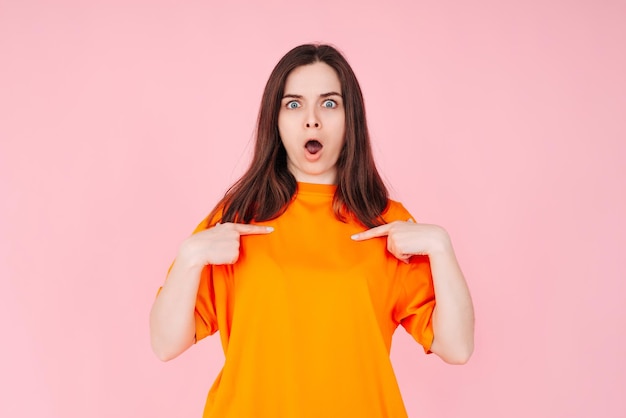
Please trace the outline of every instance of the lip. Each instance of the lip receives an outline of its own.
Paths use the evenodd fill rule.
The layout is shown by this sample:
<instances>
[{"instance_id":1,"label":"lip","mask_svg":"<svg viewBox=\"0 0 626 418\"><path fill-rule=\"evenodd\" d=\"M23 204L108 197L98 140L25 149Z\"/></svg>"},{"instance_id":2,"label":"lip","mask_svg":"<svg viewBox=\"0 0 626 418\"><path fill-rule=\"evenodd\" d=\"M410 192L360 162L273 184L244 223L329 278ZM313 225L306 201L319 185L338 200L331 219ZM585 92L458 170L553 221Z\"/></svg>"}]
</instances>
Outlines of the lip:
<instances>
[{"instance_id":1,"label":"lip","mask_svg":"<svg viewBox=\"0 0 626 418\"><path fill-rule=\"evenodd\" d=\"M306 138L305 140L305 144L309 141L315 141L320 142L323 146L323 141L321 139L313 137L309 138Z\"/></svg>"},{"instance_id":2,"label":"lip","mask_svg":"<svg viewBox=\"0 0 626 418\"><path fill-rule=\"evenodd\" d=\"M307 138L303 146L305 154L305 158L310 162L314 162L320 159L323 152L324 146L323 142L320 139L316 138ZM314 154L310 153L306 147L306 143L310 141L315 141L319 142L322 146L322 147L318 152Z\"/></svg>"}]
</instances>

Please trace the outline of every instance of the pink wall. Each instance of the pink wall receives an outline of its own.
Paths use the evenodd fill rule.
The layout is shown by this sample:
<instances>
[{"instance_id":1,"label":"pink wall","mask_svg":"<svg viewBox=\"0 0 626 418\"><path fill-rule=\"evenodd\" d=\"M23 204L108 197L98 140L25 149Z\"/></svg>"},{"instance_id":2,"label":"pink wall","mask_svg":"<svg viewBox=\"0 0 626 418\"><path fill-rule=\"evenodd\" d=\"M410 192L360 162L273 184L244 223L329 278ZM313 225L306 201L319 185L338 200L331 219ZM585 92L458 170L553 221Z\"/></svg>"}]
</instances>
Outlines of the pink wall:
<instances>
[{"instance_id":1,"label":"pink wall","mask_svg":"<svg viewBox=\"0 0 626 418\"><path fill-rule=\"evenodd\" d=\"M542 1L520 2L480 1L358 2L260 2L90 1L0 1L0 326L1 332L0 417L200 417L206 393L222 362L218 338L208 339L177 360L163 365L150 353L147 312L178 245L246 166L260 93L272 67L283 53L299 43L318 40L338 44L352 63L363 86L379 165L399 199L422 221L442 224L450 230L473 293L477 314L476 354L466 367L453 367L423 353L400 329L391 352L411 417L626 417L626 320L624 251L626 247L626 4L616 1Z\"/></svg>"}]
</instances>

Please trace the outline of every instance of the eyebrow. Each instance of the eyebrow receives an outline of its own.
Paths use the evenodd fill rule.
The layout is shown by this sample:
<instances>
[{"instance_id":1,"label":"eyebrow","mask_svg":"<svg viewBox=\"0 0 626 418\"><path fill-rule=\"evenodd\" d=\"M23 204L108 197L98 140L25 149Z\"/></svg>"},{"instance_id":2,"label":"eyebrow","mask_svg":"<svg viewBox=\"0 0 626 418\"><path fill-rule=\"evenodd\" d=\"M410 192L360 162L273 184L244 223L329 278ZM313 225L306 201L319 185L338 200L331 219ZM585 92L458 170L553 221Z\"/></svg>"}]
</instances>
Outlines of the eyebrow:
<instances>
[{"instance_id":1,"label":"eyebrow","mask_svg":"<svg viewBox=\"0 0 626 418\"><path fill-rule=\"evenodd\" d=\"M320 98L324 98L332 96L337 96L342 97L342 95L338 93L333 91L334 92L330 92L324 93L319 95ZM281 98L283 99L287 98L302 99L303 97L302 95L292 94L286 94Z\"/></svg>"}]
</instances>

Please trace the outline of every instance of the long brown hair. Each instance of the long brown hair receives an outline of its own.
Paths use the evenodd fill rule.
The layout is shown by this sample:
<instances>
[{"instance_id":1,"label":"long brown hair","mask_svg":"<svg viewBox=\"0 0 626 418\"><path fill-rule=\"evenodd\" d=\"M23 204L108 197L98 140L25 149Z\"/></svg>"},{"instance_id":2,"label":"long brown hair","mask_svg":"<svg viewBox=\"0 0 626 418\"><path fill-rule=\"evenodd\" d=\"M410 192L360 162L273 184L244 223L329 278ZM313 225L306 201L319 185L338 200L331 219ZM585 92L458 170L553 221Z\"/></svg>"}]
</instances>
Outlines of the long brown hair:
<instances>
[{"instance_id":1,"label":"long brown hair","mask_svg":"<svg viewBox=\"0 0 626 418\"><path fill-rule=\"evenodd\" d=\"M222 211L221 222L233 222L248 223L252 221L264 221L274 219L284 212L297 190L297 181L287 167L287 155L278 131L278 115L287 77L295 68L319 62L325 63L335 70L340 81L345 109L345 141L337 162L337 186L333 200L333 207L336 218L345 222L350 215L369 228L384 223L381 216L388 203L388 192L377 170L374 162L366 120L364 102L361 89L354 73L347 61L337 49L328 45L305 44L294 48L282 57L272 72L265 87L259 112L256 133L256 142L252 162L245 174L232 186L213 210L209 218L214 220L216 213Z\"/></svg>"}]
</instances>

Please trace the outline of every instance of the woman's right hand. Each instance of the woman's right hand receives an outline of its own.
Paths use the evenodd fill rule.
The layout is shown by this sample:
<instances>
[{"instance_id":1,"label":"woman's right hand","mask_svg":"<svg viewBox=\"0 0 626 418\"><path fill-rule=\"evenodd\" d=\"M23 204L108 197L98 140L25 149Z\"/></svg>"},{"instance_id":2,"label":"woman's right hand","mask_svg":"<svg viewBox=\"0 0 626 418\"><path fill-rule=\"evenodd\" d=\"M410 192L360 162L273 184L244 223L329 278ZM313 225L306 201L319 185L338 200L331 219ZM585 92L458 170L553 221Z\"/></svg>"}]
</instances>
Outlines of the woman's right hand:
<instances>
[{"instance_id":1,"label":"woman's right hand","mask_svg":"<svg viewBox=\"0 0 626 418\"><path fill-rule=\"evenodd\" d=\"M207 229L196 233L192 235L181 244L177 260L185 263L190 266L204 266L208 264L216 265L233 264L238 261L240 250L240 239L241 235L266 234L273 232L273 227L247 224L231 223L226 223L222 224L218 223L213 227Z\"/></svg>"}]
</instances>

